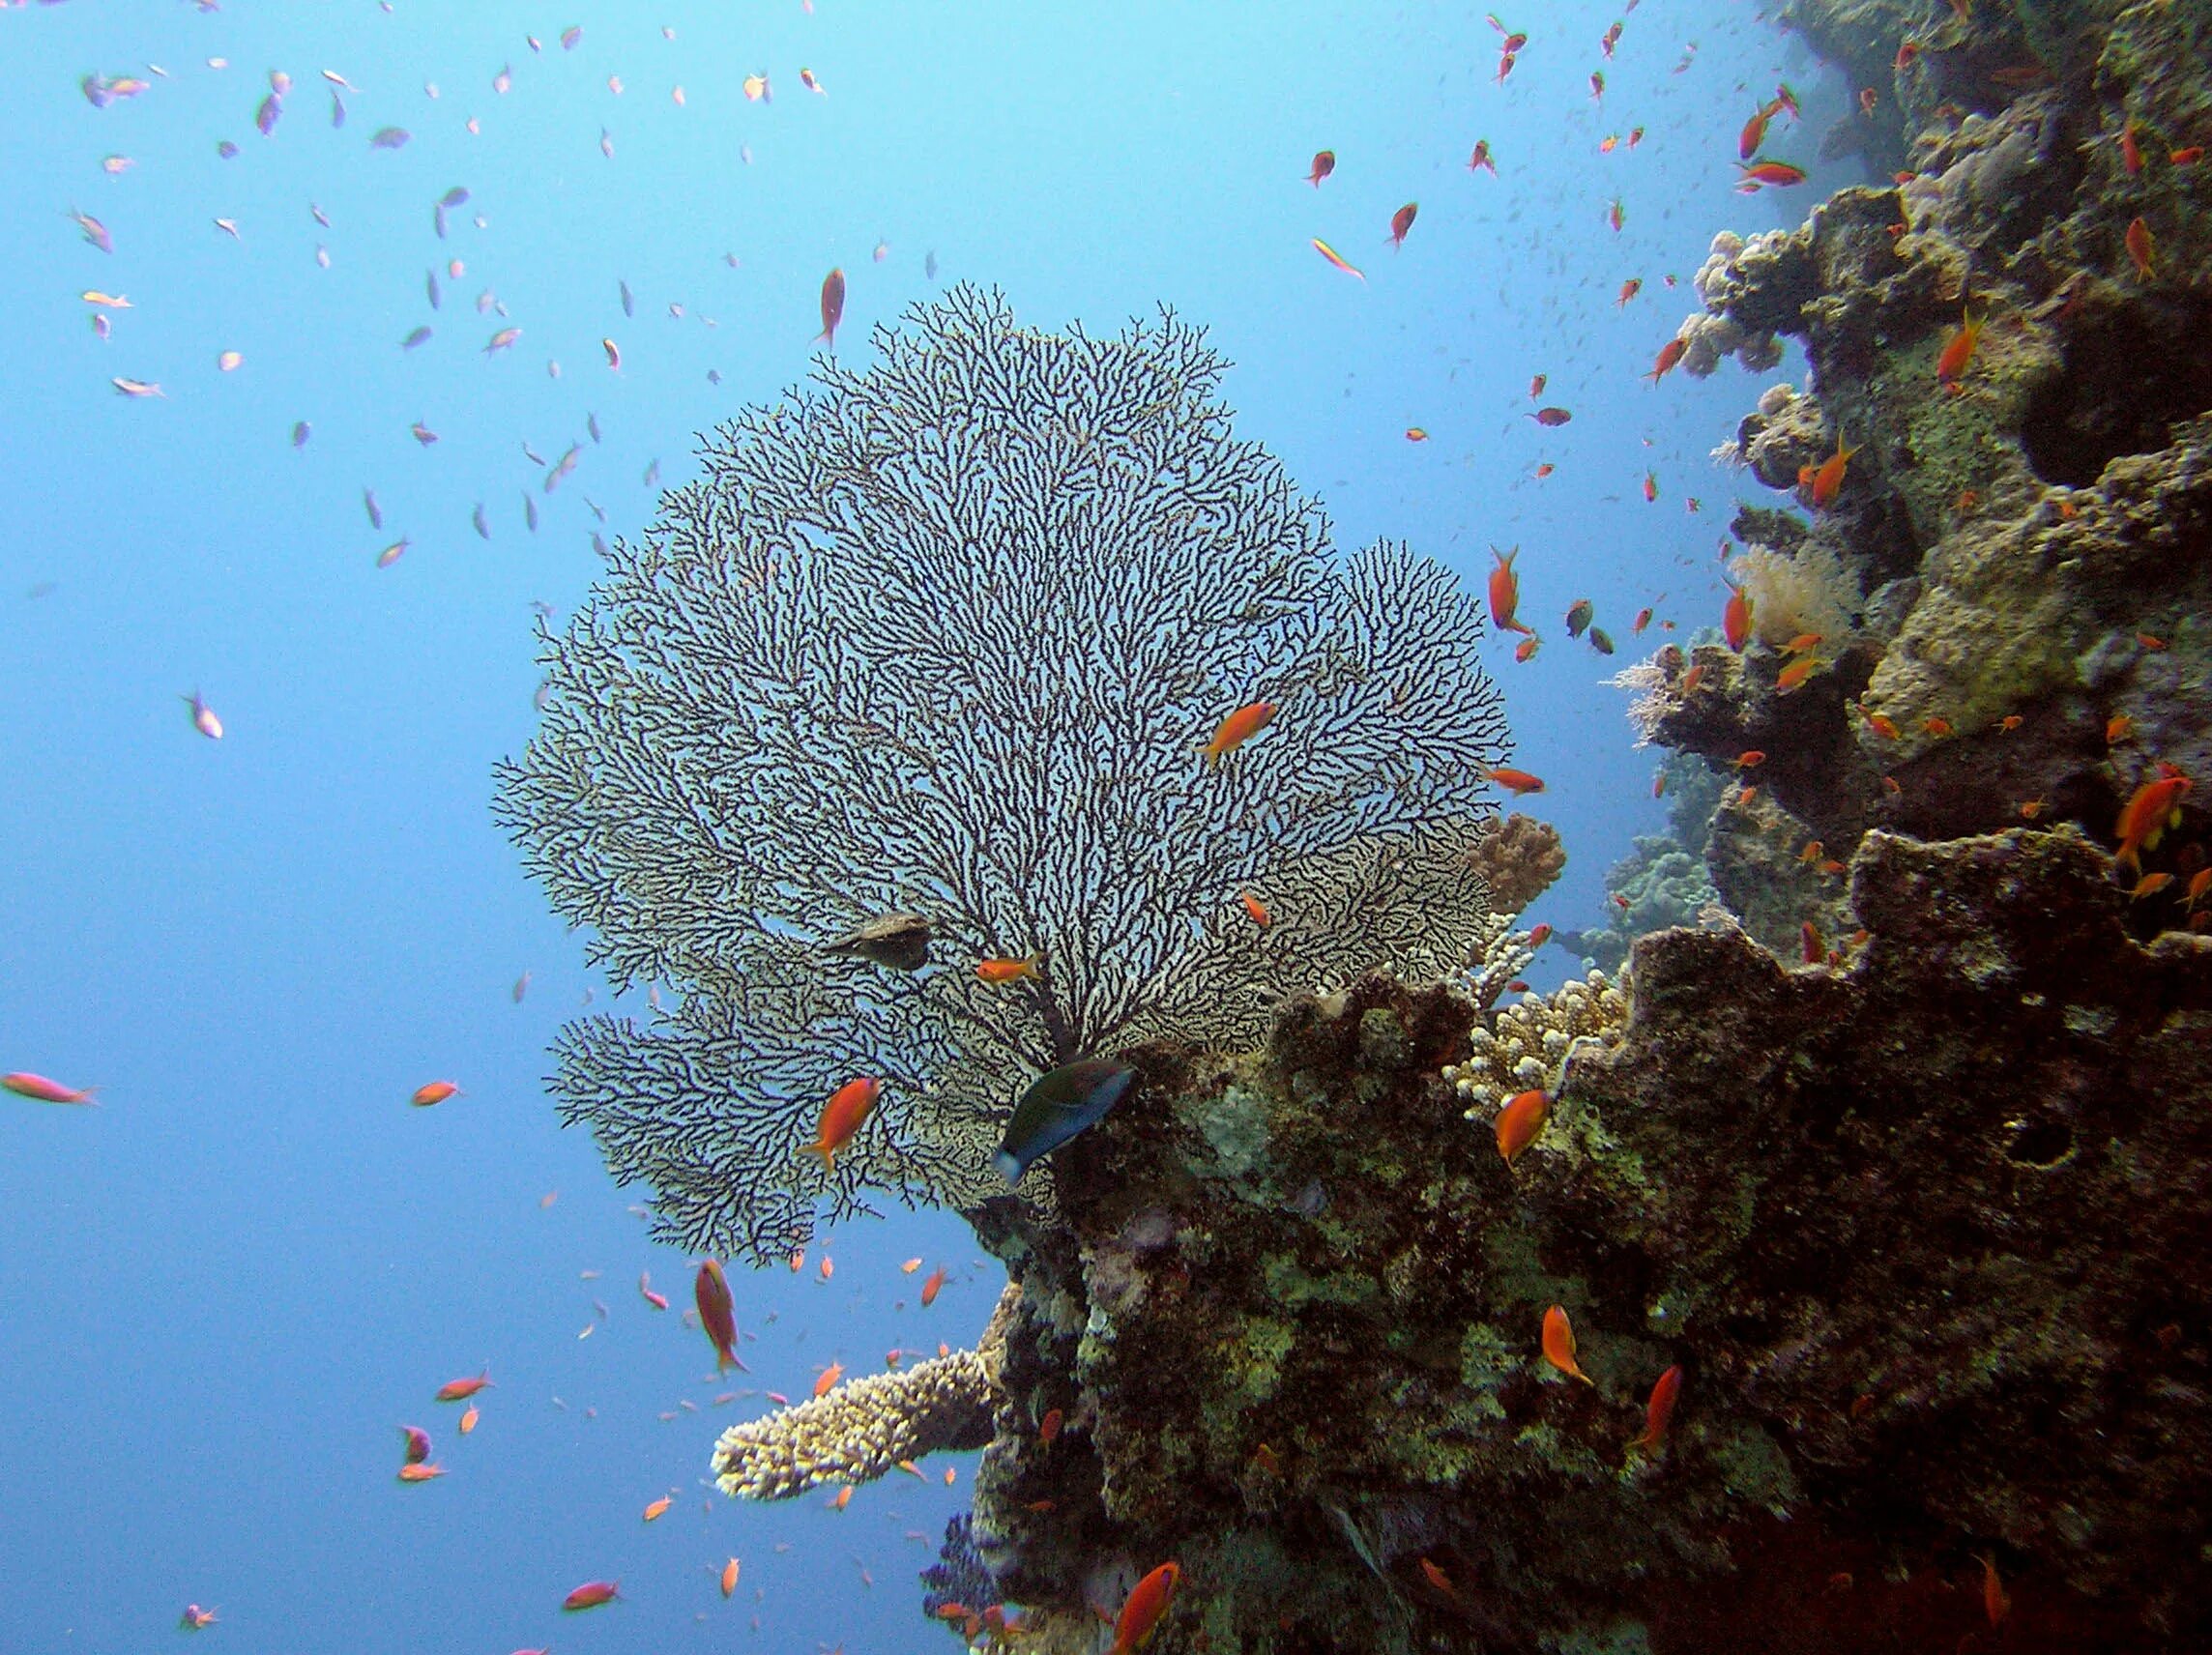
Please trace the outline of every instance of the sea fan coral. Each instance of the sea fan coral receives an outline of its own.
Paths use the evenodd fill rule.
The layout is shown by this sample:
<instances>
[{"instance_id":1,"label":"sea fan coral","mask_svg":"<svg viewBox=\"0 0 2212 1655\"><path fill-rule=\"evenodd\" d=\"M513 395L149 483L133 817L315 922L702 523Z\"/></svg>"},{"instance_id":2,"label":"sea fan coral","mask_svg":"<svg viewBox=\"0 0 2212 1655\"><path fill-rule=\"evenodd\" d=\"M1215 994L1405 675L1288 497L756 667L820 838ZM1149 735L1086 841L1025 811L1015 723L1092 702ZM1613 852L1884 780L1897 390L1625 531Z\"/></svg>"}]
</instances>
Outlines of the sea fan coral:
<instances>
[{"instance_id":1,"label":"sea fan coral","mask_svg":"<svg viewBox=\"0 0 2212 1655\"><path fill-rule=\"evenodd\" d=\"M1507 751L1499 694L1476 663L1481 609L1443 567L1386 543L1339 562L1323 514L1259 445L1235 439L1216 392L1225 364L1171 314L1108 340L1021 328L1002 298L963 287L875 336L880 362L865 373L823 363L814 391L741 416L706 447L701 479L669 494L643 542L618 542L591 601L542 650L550 686L541 731L499 774L498 811L538 879L618 983L671 981L687 992L651 1027L598 1016L563 1034L553 1087L567 1120L590 1123L616 1176L653 1185L660 1235L692 1250L767 1259L810 1235L816 1214L865 1211L865 1190L972 1210L1003 1189L988 1161L1010 1101L1038 1070L1145 1038L1256 1039L1283 993L1336 986L1379 967L1425 980L1458 970L1488 932L1489 899L1466 857L1494 811L1487 772ZM929 920L936 963L908 973L823 948L874 917L903 911ZM829 1169L798 1158L830 1091L858 1075L883 1081L877 1110ZM1273 707L1268 727L1214 765L1197 751L1237 708ZM979 982L975 962L1035 956L1033 977Z\"/></svg>"}]
</instances>

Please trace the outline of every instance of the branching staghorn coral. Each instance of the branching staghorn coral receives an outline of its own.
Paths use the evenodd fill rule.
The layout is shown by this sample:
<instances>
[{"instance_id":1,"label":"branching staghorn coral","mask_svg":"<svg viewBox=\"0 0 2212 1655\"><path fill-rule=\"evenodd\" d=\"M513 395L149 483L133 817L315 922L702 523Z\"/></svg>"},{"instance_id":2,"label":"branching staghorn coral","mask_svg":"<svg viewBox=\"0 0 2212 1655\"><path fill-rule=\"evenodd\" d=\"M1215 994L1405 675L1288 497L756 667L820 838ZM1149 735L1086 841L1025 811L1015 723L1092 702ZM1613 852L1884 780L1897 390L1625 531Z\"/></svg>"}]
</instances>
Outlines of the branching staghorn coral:
<instances>
[{"instance_id":1,"label":"branching staghorn coral","mask_svg":"<svg viewBox=\"0 0 2212 1655\"><path fill-rule=\"evenodd\" d=\"M716 1441L711 1466L724 1495L762 1500L790 1498L826 1483L860 1484L881 1478L899 1465L937 1451L980 1448L991 1440L1006 1333L1022 1290L1009 1283L975 1349L959 1350L913 1366L849 1379L817 1398L728 1428Z\"/></svg>"},{"instance_id":2,"label":"branching staghorn coral","mask_svg":"<svg viewBox=\"0 0 2212 1655\"><path fill-rule=\"evenodd\" d=\"M1385 542L1339 562L1324 515L1259 445L1235 440L1216 393L1224 363L1171 314L1108 340L1023 329L998 296L961 288L876 337L881 362L865 373L823 363L814 390L739 417L706 447L703 479L670 493L643 541L617 543L593 599L542 649L551 687L539 735L499 772L498 813L565 917L593 931L589 953L622 984L659 979L686 990L681 1008L648 1027L605 1016L573 1024L560 1041L554 1089L566 1120L589 1122L616 1176L653 1186L658 1234L690 1249L768 1259L809 1236L815 1218L865 1211L865 1190L969 1210L1004 1189L987 1162L1009 1103L1040 1069L1146 1037L1256 1040L1281 993L1339 985L1375 967L1429 978L1462 967L1490 912L1466 855L1493 812L1486 773L1507 750L1499 694L1475 662L1480 608L1444 568ZM824 952L823 944L892 911L930 920L935 963L912 974ZM878 1108L830 1171L796 1159L831 1090L862 1074L884 1082ZM1231 711L1263 700L1279 708L1270 727L1212 767L1196 752ZM985 984L976 961L1035 954L1035 977Z\"/></svg>"}]
</instances>

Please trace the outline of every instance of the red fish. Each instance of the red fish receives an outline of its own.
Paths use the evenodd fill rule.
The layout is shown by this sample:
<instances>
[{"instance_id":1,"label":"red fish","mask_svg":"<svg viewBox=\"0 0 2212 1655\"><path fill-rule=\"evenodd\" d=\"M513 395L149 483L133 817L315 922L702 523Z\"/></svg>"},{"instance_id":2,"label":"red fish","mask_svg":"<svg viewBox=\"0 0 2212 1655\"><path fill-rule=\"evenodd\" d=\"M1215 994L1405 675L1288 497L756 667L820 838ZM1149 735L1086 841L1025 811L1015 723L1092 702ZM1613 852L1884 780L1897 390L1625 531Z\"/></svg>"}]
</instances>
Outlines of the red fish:
<instances>
[{"instance_id":1,"label":"red fish","mask_svg":"<svg viewBox=\"0 0 2212 1655\"><path fill-rule=\"evenodd\" d=\"M1744 177L1738 190L1746 192L1754 191L1761 186L1778 188L1795 186L1805 182L1808 175L1804 170L1790 163L1768 160L1738 166Z\"/></svg>"},{"instance_id":2,"label":"red fish","mask_svg":"<svg viewBox=\"0 0 2212 1655\"><path fill-rule=\"evenodd\" d=\"M421 1428L410 1426L399 1427L406 1440L405 1463L412 1465L420 1464L427 1460L431 1451L431 1441L427 1433Z\"/></svg>"},{"instance_id":3,"label":"red fish","mask_svg":"<svg viewBox=\"0 0 2212 1655\"><path fill-rule=\"evenodd\" d=\"M834 1361L821 1372L812 1385L812 1395L818 1399L824 1396L839 1382L845 1371L841 1361Z\"/></svg>"},{"instance_id":4,"label":"red fish","mask_svg":"<svg viewBox=\"0 0 2212 1655\"><path fill-rule=\"evenodd\" d=\"M1749 641L1752 616L1752 601L1741 588L1731 588L1731 595L1724 607L1723 624L1724 639L1729 649L1740 653Z\"/></svg>"},{"instance_id":5,"label":"red fish","mask_svg":"<svg viewBox=\"0 0 2212 1655\"><path fill-rule=\"evenodd\" d=\"M978 979L986 983L1001 984L1024 978L1037 977L1040 959L1038 954L1033 953L1019 958L996 956L983 959L977 963L975 970Z\"/></svg>"},{"instance_id":6,"label":"red fish","mask_svg":"<svg viewBox=\"0 0 2212 1655\"><path fill-rule=\"evenodd\" d=\"M562 1605L563 1611L575 1612L602 1606L618 1598L618 1582L593 1581L580 1585L568 1594Z\"/></svg>"},{"instance_id":7,"label":"red fish","mask_svg":"<svg viewBox=\"0 0 2212 1655\"><path fill-rule=\"evenodd\" d=\"M455 1083L440 1080L423 1085L411 1095L411 1103L417 1107L431 1107L458 1094L460 1089Z\"/></svg>"},{"instance_id":8,"label":"red fish","mask_svg":"<svg viewBox=\"0 0 2212 1655\"><path fill-rule=\"evenodd\" d=\"M2139 276L2148 280L2154 274L2154 244L2152 235L2144 219L2139 216L2131 220L2125 232L2124 241L2126 249Z\"/></svg>"},{"instance_id":9,"label":"red fish","mask_svg":"<svg viewBox=\"0 0 2212 1655\"><path fill-rule=\"evenodd\" d=\"M744 1366L736 1354L737 1330L734 1319L734 1301L725 1276L717 1261L710 1257L702 1262L695 1278L694 1296L701 1325L712 1341L717 1353L717 1374L734 1365L742 1371Z\"/></svg>"},{"instance_id":10,"label":"red fish","mask_svg":"<svg viewBox=\"0 0 2212 1655\"><path fill-rule=\"evenodd\" d=\"M1759 109L1744 125L1739 134L1739 160L1748 162L1758 151L1763 139L1767 126L1774 112L1772 104Z\"/></svg>"},{"instance_id":11,"label":"red fish","mask_svg":"<svg viewBox=\"0 0 2212 1655\"><path fill-rule=\"evenodd\" d=\"M1518 577L1511 565L1519 549L1517 544L1512 550L1500 552L1493 544L1492 549L1497 562L1489 576L1488 599L1492 624L1500 631L1516 631L1533 637L1532 629L1516 621L1519 593Z\"/></svg>"},{"instance_id":12,"label":"red fish","mask_svg":"<svg viewBox=\"0 0 2212 1655\"><path fill-rule=\"evenodd\" d=\"M814 1154L821 1159L826 1171L833 1173L833 1153L850 1144L873 1108L881 1089L881 1081L865 1077L848 1082L837 1089L824 1107L815 1143L801 1147L800 1153Z\"/></svg>"},{"instance_id":13,"label":"red fish","mask_svg":"<svg viewBox=\"0 0 2212 1655\"><path fill-rule=\"evenodd\" d=\"M1651 381L1654 385L1680 363L1688 348L1686 339L1678 337L1666 343L1656 357L1654 366L1644 377Z\"/></svg>"},{"instance_id":14,"label":"red fish","mask_svg":"<svg viewBox=\"0 0 2212 1655\"><path fill-rule=\"evenodd\" d=\"M94 1105L97 1088L73 1089L37 1073L18 1071L0 1075L0 1087L18 1095L40 1101L58 1104Z\"/></svg>"},{"instance_id":15,"label":"red fish","mask_svg":"<svg viewBox=\"0 0 2212 1655\"><path fill-rule=\"evenodd\" d=\"M1507 1102L1497 1118L1496 1134L1499 1150L1509 1167L1538 1135L1548 1116L1551 1098L1545 1090L1538 1089L1521 1092Z\"/></svg>"},{"instance_id":16,"label":"red fish","mask_svg":"<svg viewBox=\"0 0 2212 1655\"><path fill-rule=\"evenodd\" d=\"M1648 469L1641 488L1646 503L1654 503L1657 497L1658 489L1655 473Z\"/></svg>"},{"instance_id":17,"label":"red fish","mask_svg":"<svg viewBox=\"0 0 2212 1655\"><path fill-rule=\"evenodd\" d=\"M1533 401L1540 397L1548 381L1548 375L1539 373L1532 376L1528 392L1529 399Z\"/></svg>"},{"instance_id":18,"label":"red fish","mask_svg":"<svg viewBox=\"0 0 2212 1655\"><path fill-rule=\"evenodd\" d=\"M920 1292L920 1302L924 1308L934 1303L947 1278L947 1273L945 1267L941 1265L923 1282Z\"/></svg>"},{"instance_id":19,"label":"red fish","mask_svg":"<svg viewBox=\"0 0 2212 1655\"><path fill-rule=\"evenodd\" d=\"M1417 215L1417 203L1409 202L1395 212L1390 219L1390 237L1394 249L1401 247Z\"/></svg>"},{"instance_id":20,"label":"red fish","mask_svg":"<svg viewBox=\"0 0 2212 1655\"><path fill-rule=\"evenodd\" d=\"M1457 1601L1459 1595L1447 1573L1440 1566L1424 1555L1418 1561L1424 1577L1435 1588L1447 1597Z\"/></svg>"},{"instance_id":21,"label":"red fish","mask_svg":"<svg viewBox=\"0 0 2212 1655\"><path fill-rule=\"evenodd\" d=\"M841 320L846 295L846 280L840 268L833 268L824 279L820 293L820 312L823 324L822 333L816 336L825 341L830 352L834 353L834 333Z\"/></svg>"},{"instance_id":22,"label":"red fish","mask_svg":"<svg viewBox=\"0 0 2212 1655\"><path fill-rule=\"evenodd\" d=\"M1646 1406L1646 1424L1644 1432L1631 1445L1647 1452L1657 1449L1663 1440L1682 1385L1683 1372L1679 1365L1674 1365L1665 1371L1654 1384Z\"/></svg>"},{"instance_id":23,"label":"red fish","mask_svg":"<svg viewBox=\"0 0 2212 1655\"><path fill-rule=\"evenodd\" d=\"M1158 1566L1137 1582L1128 1595L1115 1622L1114 1641L1106 1655L1134 1655L1146 1645L1168 1611L1179 1578L1179 1564L1171 1561Z\"/></svg>"},{"instance_id":24,"label":"red fish","mask_svg":"<svg viewBox=\"0 0 2212 1655\"><path fill-rule=\"evenodd\" d=\"M1985 1570L1982 1594L1986 1616L1993 1630L2007 1617L2012 1603L1996 1568L1993 1555L1986 1554L1981 1557Z\"/></svg>"},{"instance_id":25,"label":"red fish","mask_svg":"<svg viewBox=\"0 0 2212 1655\"><path fill-rule=\"evenodd\" d=\"M1626 304L1636 297L1642 286L1641 278L1630 278L1621 285L1616 302L1616 307L1624 307Z\"/></svg>"},{"instance_id":26,"label":"red fish","mask_svg":"<svg viewBox=\"0 0 2212 1655\"><path fill-rule=\"evenodd\" d=\"M1568 1316L1563 1307L1556 1304L1546 1310L1542 1325L1542 1350L1546 1360L1560 1373L1594 1386L1594 1381L1579 1368L1576 1358L1576 1341Z\"/></svg>"},{"instance_id":27,"label":"red fish","mask_svg":"<svg viewBox=\"0 0 2212 1655\"><path fill-rule=\"evenodd\" d=\"M2155 850L2166 829L2178 818L2180 801L2193 786L2191 779L2168 766L2159 777L2138 788L2122 810L2113 831L2121 842L2114 857L2120 864L2139 869L2141 851Z\"/></svg>"},{"instance_id":28,"label":"red fish","mask_svg":"<svg viewBox=\"0 0 2212 1655\"><path fill-rule=\"evenodd\" d=\"M1557 427L1569 422L1572 418L1571 412L1563 407L1554 406L1547 406L1536 411L1528 417L1534 420L1541 425L1547 427Z\"/></svg>"},{"instance_id":29,"label":"red fish","mask_svg":"<svg viewBox=\"0 0 2212 1655\"><path fill-rule=\"evenodd\" d=\"M1040 1423L1038 1435L1041 1445L1049 1446L1056 1438L1063 1425L1064 1415L1058 1407L1047 1409Z\"/></svg>"},{"instance_id":30,"label":"red fish","mask_svg":"<svg viewBox=\"0 0 2212 1655\"><path fill-rule=\"evenodd\" d=\"M1468 164L1468 170L1488 170L1495 178L1498 174L1487 137L1477 140L1472 149Z\"/></svg>"},{"instance_id":31,"label":"red fish","mask_svg":"<svg viewBox=\"0 0 2212 1655\"><path fill-rule=\"evenodd\" d=\"M1513 769L1492 769L1486 772L1490 780L1496 785L1518 796L1545 792L1545 784L1542 779L1528 772Z\"/></svg>"},{"instance_id":32,"label":"red fish","mask_svg":"<svg viewBox=\"0 0 2212 1655\"><path fill-rule=\"evenodd\" d=\"M1984 320L1969 313L1964 315L1963 325L1947 343L1937 360L1936 370L1938 382L1954 393L1963 389L1960 383L1975 352Z\"/></svg>"},{"instance_id":33,"label":"red fish","mask_svg":"<svg viewBox=\"0 0 2212 1655\"><path fill-rule=\"evenodd\" d=\"M1212 737L1201 749L1203 758L1209 768L1217 766L1220 760L1271 722L1278 710L1276 703L1256 702L1238 708L1224 718Z\"/></svg>"},{"instance_id":34,"label":"red fish","mask_svg":"<svg viewBox=\"0 0 2212 1655\"><path fill-rule=\"evenodd\" d=\"M1313 156L1307 181L1317 189L1320 183L1333 172L1336 162L1334 152L1330 150L1321 150Z\"/></svg>"},{"instance_id":35,"label":"red fish","mask_svg":"<svg viewBox=\"0 0 2212 1655\"><path fill-rule=\"evenodd\" d=\"M442 1402L463 1401L491 1386L487 1369L478 1376L453 1379L443 1384L435 1393L435 1400Z\"/></svg>"},{"instance_id":36,"label":"red fish","mask_svg":"<svg viewBox=\"0 0 2212 1655\"><path fill-rule=\"evenodd\" d=\"M1263 931L1271 926L1271 915L1263 900L1249 891L1239 893L1239 902L1253 922Z\"/></svg>"}]
</instances>

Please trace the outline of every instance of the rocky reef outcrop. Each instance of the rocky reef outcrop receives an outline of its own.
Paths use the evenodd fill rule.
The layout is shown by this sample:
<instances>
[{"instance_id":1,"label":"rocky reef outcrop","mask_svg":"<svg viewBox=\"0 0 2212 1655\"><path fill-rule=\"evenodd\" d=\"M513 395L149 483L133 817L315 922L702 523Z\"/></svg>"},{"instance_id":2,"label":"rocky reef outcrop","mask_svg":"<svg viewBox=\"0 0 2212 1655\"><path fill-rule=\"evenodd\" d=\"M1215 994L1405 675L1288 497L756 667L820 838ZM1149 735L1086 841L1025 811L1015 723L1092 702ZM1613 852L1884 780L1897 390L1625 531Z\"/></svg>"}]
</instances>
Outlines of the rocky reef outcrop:
<instances>
[{"instance_id":1,"label":"rocky reef outcrop","mask_svg":"<svg viewBox=\"0 0 2212 1655\"><path fill-rule=\"evenodd\" d=\"M1036 1229L1009 1203L982 1227L1022 1291L1006 1332L999 1430L979 1475L974 1537L1005 1598L1077 1615L1109 1563L1181 1562L1183 1590L1163 1649L1945 1649L1989 1627L1985 1568L2000 1582L2005 1648L2197 1649L2212 1633L2206 1465L2212 1448L2212 940L2177 932L2138 944L2104 856L2076 831L2015 831L1938 844L1870 832L1848 873L1866 937L1841 967L1786 965L1738 930L1673 930L1636 944L1627 994L1585 988L1544 1131L1510 1167L1492 1137L1496 1099L1527 1077L1460 1061L1476 1023L1543 1022L1542 1001L1493 1019L1457 995L1378 979L1286 1010L1266 1051L1238 1059L1158 1045L1132 1053L1143 1083L1114 1117L1060 1153L1060 1223ZM1570 1317L1586 1383L1565 1377L1539 1350L1548 1308ZM1660 1440L1641 1447L1652 1385L1672 1367L1685 1378Z\"/></svg>"}]
</instances>

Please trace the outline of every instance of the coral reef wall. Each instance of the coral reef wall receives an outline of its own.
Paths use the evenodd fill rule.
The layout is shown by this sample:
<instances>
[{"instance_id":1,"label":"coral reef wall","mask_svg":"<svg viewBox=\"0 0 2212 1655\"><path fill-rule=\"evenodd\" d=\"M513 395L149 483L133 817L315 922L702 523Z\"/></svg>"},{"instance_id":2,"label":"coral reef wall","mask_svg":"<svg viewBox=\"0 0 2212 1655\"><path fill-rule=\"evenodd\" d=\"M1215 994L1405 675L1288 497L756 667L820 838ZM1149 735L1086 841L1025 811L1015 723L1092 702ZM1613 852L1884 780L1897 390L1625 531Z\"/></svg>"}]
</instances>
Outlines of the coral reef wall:
<instances>
[{"instance_id":1,"label":"coral reef wall","mask_svg":"<svg viewBox=\"0 0 2212 1655\"><path fill-rule=\"evenodd\" d=\"M1452 1062L1478 1014L1464 999L1376 980L1286 1010L1265 1053L1236 1060L1162 1046L1137 1052L1142 1089L1061 1159L1062 1226L985 1231L1023 1289L1008 1333L1000 1429L979 1480L975 1538L1007 1599L1076 1609L1100 1556L1184 1565L1175 1648L1263 1650L1596 1647L1600 1636L1655 1651L1947 1649L1983 1623L1982 1556L2008 1586L2008 1648L2196 1649L2212 1632L2203 1471L2212 1442L2212 938L2129 939L2104 857L2076 832L2015 832L1939 844L1871 833L1849 873L1870 938L1847 968L1785 967L1741 932L1674 930L1637 944L1631 998L1606 991L1561 1021L1583 1031L1543 1133L1509 1168L1489 1130L1499 1087ZM1538 1350L1552 1305L1569 1314L1587 1384L1566 1378ZM1672 1366L1687 1377L1658 1443L1637 1447L1653 1383ZM1037 1422L1056 1408L1067 1424L1047 1443Z\"/></svg>"}]
</instances>

